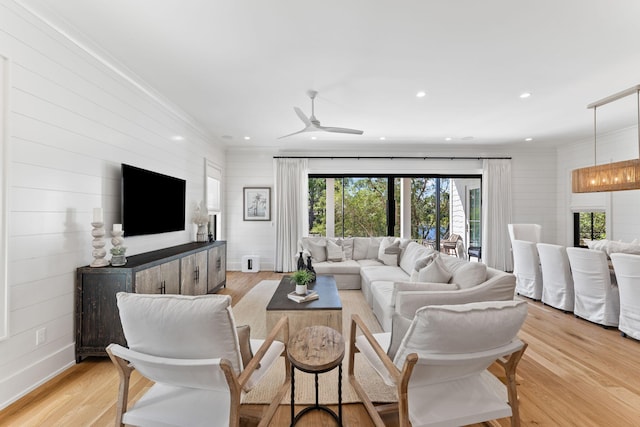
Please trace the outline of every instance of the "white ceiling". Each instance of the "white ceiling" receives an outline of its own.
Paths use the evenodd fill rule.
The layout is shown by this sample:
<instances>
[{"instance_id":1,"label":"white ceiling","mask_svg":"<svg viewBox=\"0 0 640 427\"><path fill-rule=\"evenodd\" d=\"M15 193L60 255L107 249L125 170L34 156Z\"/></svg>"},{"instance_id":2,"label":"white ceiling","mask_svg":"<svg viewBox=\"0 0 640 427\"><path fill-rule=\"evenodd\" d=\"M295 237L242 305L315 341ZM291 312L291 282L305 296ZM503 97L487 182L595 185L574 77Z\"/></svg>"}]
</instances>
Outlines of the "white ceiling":
<instances>
[{"instance_id":1,"label":"white ceiling","mask_svg":"<svg viewBox=\"0 0 640 427\"><path fill-rule=\"evenodd\" d=\"M183 110L229 147L277 147L283 150L315 146L321 141L323 146L366 150L382 148L388 150L447 145L528 144L558 145L593 136L593 114L585 105L640 83L640 1L620 0L327 0L321 1L287 0L19 0L24 5L106 53ZM363 136L319 133L276 139L304 127L293 111L295 105L310 115L309 89L317 89L316 115L323 125L364 129ZM634 125L637 119L634 96L598 109L599 129ZM423 99L415 96L420 89L428 93ZM533 93L527 100L518 97L523 92ZM319 142L308 141L315 134Z\"/></svg>"}]
</instances>

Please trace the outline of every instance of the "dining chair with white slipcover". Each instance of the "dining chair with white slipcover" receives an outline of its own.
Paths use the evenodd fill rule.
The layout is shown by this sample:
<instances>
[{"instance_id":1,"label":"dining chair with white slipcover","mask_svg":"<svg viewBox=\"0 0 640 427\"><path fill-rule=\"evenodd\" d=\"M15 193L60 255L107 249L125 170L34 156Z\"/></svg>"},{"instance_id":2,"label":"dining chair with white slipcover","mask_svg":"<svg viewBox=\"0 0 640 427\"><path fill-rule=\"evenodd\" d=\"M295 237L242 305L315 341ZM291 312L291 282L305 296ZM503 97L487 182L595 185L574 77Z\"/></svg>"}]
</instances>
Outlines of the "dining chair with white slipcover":
<instances>
[{"instance_id":1,"label":"dining chair with white slipcover","mask_svg":"<svg viewBox=\"0 0 640 427\"><path fill-rule=\"evenodd\" d=\"M106 349L118 371L120 382L117 406L116 425L158 426L239 426L242 396L258 383L285 351L288 338L288 322L286 317L282 318L264 340L253 340L243 331L241 339L231 308L231 297L227 295L213 295L193 296L161 294L141 294L120 292L116 295L123 331L129 348L111 343ZM130 377L134 370L155 383L130 407L128 400ZM285 362L284 380L258 425L267 426L290 385L290 366ZM275 340L281 332L285 342Z\"/></svg>"},{"instance_id":2,"label":"dining chair with white slipcover","mask_svg":"<svg viewBox=\"0 0 640 427\"><path fill-rule=\"evenodd\" d=\"M619 293L615 278L609 268L606 254L602 251L573 247L567 247L567 253L570 263L574 284L574 315L606 327L617 327L619 323L620 302Z\"/></svg>"},{"instance_id":3,"label":"dining chair with white slipcover","mask_svg":"<svg viewBox=\"0 0 640 427\"><path fill-rule=\"evenodd\" d=\"M537 224L526 224L508 224L508 229L511 241L516 240L522 240L537 243L541 243L541 233L542 229L541 225Z\"/></svg>"},{"instance_id":4,"label":"dining chair with white slipcover","mask_svg":"<svg viewBox=\"0 0 640 427\"><path fill-rule=\"evenodd\" d=\"M640 255L617 253L612 253L611 258L617 281L619 291L620 303L620 314L618 327L623 336L629 336L640 341Z\"/></svg>"},{"instance_id":5,"label":"dining chair with white slipcover","mask_svg":"<svg viewBox=\"0 0 640 427\"><path fill-rule=\"evenodd\" d=\"M512 240L512 245L514 264L514 274L516 278L516 293L523 296L539 301L542 297L543 287L543 280L539 257L536 243L522 240Z\"/></svg>"},{"instance_id":6,"label":"dining chair with white slipcover","mask_svg":"<svg viewBox=\"0 0 640 427\"><path fill-rule=\"evenodd\" d=\"M538 243L537 247L541 266L543 283L542 298L542 303L567 312L573 312L574 304L574 290L573 279L565 246L543 243Z\"/></svg>"}]
</instances>

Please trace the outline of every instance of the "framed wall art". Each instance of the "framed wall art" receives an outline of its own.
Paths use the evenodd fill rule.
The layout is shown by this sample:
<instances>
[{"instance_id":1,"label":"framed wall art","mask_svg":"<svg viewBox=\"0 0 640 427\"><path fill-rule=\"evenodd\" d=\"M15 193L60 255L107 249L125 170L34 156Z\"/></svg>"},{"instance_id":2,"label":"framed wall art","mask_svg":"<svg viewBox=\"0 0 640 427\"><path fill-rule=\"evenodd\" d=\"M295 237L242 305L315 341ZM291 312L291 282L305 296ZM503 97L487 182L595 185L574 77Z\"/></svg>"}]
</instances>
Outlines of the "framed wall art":
<instances>
[{"instance_id":1,"label":"framed wall art","mask_svg":"<svg viewBox=\"0 0 640 427\"><path fill-rule=\"evenodd\" d=\"M244 187L243 190L244 195L243 204L243 219L246 221L271 221L271 187Z\"/></svg>"}]
</instances>

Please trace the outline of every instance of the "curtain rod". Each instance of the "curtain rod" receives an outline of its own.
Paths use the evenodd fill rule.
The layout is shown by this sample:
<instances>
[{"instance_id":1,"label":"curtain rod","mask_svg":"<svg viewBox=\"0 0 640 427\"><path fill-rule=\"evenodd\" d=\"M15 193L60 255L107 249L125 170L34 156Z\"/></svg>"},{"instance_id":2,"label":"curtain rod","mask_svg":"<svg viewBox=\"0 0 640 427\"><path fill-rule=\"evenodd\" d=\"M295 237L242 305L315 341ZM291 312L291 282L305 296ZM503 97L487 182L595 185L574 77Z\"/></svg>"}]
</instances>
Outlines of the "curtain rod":
<instances>
[{"instance_id":1,"label":"curtain rod","mask_svg":"<svg viewBox=\"0 0 640 427\"><path fill-rule=\"evenodd\" d=\"M356 160L365 159L387 159L391 160L398 159L404 160L405 159L421 159L425 160L429 159L440 160L472 160L495 159L506 159L510 160L513 158L509 156L499 157L472 157L442 156L273 156L274 159L282 158L301 159L307 158L308 159L358 159Z\"/></svg>"}]
</instances>

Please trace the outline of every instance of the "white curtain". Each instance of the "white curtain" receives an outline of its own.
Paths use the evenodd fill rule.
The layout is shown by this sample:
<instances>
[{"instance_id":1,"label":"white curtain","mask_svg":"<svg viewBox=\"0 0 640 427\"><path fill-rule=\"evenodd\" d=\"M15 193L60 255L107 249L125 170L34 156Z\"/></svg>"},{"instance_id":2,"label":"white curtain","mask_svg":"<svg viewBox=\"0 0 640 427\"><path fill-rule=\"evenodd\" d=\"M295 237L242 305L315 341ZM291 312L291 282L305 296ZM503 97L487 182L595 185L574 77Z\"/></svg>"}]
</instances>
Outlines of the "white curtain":
<instances>
[{"instance_id":1,"label":"white curtain","mask_svg":"<svg viewBox=\"0 0 640 427\"><path fill-rule=\"evenodd\" d=\"M510 242L507 224L512 222L511 159L484 159L483 164L483 174L482 215L483 219L482 238L482 259L487 266L506 271L513 271L513 263L510 251Z\"/></svg>"},{"instance_id":2,"label":"white curtain","mask_svg":"<svg viewBox=\"0 0 640 427\"><path fill-rule=\"evenodd\" d=\"M276 178L275 187L276 210L275 208L276 227L275 272L290 272L296 269L294 258L297 248L297 243L300 238L308 233L308 215L307 211L308 197L308 159L275 159Z\"/></svg>"}]
</instances>

